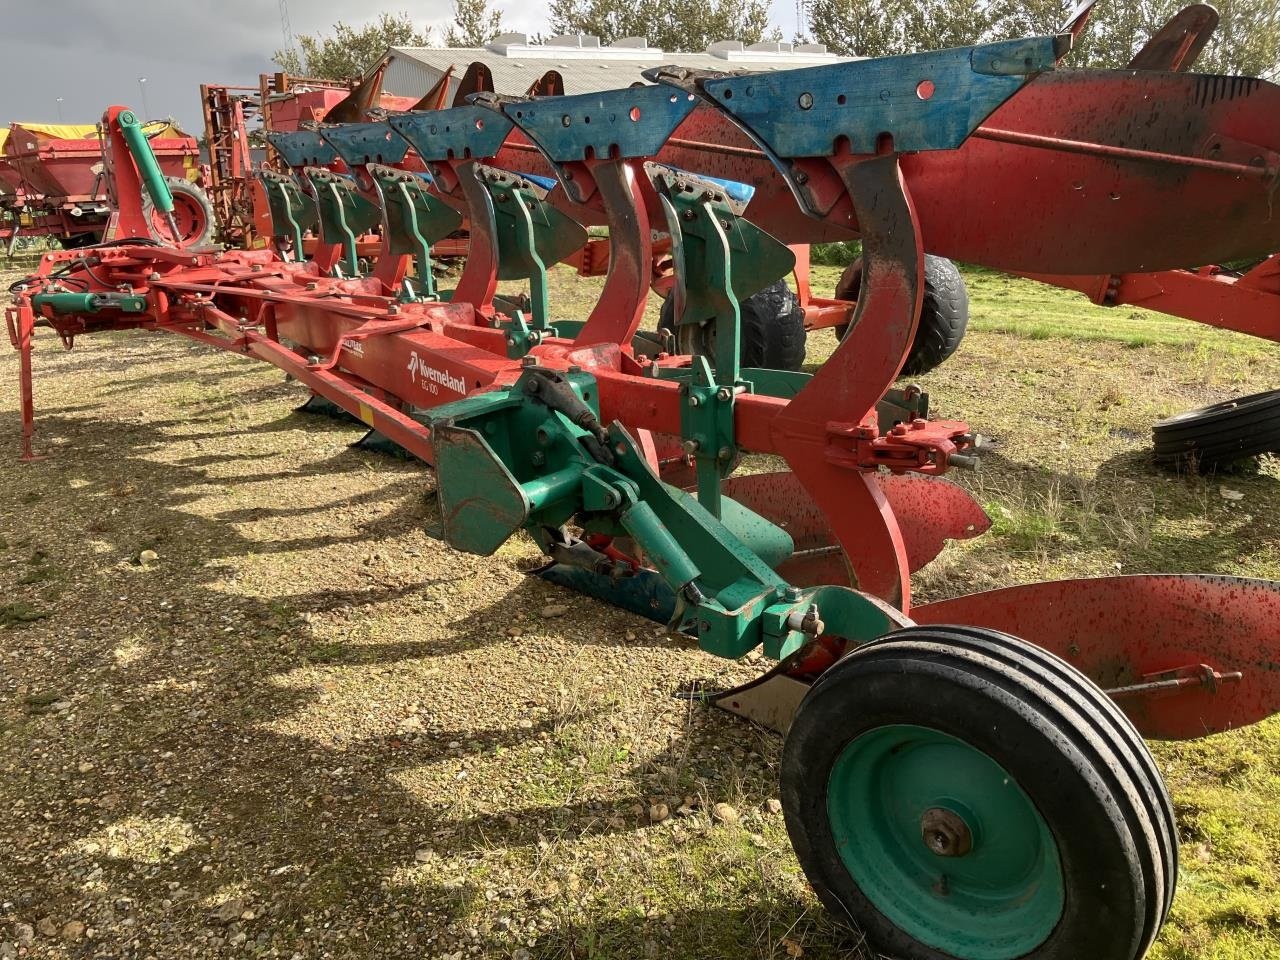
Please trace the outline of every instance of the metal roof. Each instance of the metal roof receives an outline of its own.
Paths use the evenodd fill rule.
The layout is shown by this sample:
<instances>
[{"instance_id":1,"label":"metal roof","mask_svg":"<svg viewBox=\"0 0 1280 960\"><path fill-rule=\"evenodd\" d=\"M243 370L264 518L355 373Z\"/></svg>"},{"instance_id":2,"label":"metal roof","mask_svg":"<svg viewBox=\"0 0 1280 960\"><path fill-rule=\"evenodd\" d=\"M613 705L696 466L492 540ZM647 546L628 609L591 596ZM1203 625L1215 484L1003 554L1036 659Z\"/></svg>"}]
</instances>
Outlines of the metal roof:
<instances>
[{"instance_id":1,"label":"metal roof","mask_svg":"<svg viewBox=\"0 0 1280 960\"><path fill-rule=\"evenodd\" d=\"M592 37L562 37L543 44L530 44L523 35L507 33L481 48L393 47L387 52L391 60L384 78L384 91L401 96L420 96L452 65L455 82L475 60L483 63L491 70L498 93L521 94L550 69L561 73L566 94L602 91L644 82L641 74L644 69L670 64L712 70L775 70L817 65L848 59L829 53L822 46L769 43L746 45L737 41L720 41L701 53L672 53L648 46L634 37L603 47Z\"/></svg>"}]
</instances>

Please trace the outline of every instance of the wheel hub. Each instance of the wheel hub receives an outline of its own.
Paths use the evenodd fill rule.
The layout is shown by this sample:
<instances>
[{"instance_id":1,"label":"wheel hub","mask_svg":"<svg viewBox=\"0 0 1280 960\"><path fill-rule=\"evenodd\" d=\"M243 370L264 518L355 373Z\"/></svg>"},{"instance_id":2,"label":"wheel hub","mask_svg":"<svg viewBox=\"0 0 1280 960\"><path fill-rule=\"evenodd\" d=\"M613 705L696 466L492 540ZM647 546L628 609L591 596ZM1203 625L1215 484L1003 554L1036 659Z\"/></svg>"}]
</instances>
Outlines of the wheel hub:
<instances>
[{"instance_id":1,"label":"wheel hub","mask_svg":"<svg viewBox=\"0 0 1280 960\"><path fill-rule=\"evenodd\" d=\"M937 856L950 858L966 856L973 850L973 832L963 817L954 811L944 808L936 807L925 811L921 819L922 838L927 848Z\"/></svg>"}]
</instances>

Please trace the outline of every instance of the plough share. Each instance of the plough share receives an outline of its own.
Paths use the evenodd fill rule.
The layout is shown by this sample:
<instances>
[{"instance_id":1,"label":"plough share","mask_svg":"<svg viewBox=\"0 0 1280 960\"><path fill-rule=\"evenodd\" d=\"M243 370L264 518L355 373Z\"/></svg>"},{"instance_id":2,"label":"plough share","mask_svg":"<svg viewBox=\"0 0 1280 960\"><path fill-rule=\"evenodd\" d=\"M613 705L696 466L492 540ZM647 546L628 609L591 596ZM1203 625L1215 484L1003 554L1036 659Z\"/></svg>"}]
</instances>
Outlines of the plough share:
<instances>
[{"instance_id":1,"label":"plough share","mask_svg":"<svg viewBox=\"0 0 1280 960\"><path fill-rule=\"evenodd\" d=\"M778 664L758 682L706 698L787 733L780 778L786 821L798 858L820 899L883 952L904 958L1133 960L1146 954L1168 912L1177 876L1177 836L1169 797L1142 738L1198 737L1261 720L1280 707L1278 584L1219 576L1138 576L1033 584L915 607L909 578L953 540L978 536L990 525L978 503L942 475L977 464L979 439L965 422L931 420L919 389L894 387L919 317L925 252L1024 273L1115 276L1267 254L1280 248L1280 222L1271 211L1280 173L1280 88L1260 81L1177 72L1057 70L1085 15L1057 35L774 73L713 75L669 67L648 72L649 84L599 94L516 98L481 92L455 108L407 111L273 137L287 170L261 173L277 235L272 250L224 251L132 241L46 255L5 315L21 359L25 456L32 457L31 341L36 326L51 326L66 344L96 330L158 329L271 363L435 469L443 539L458 550L487 555L524 530L549 558L543 576L653 617L712 653L734 659L760 648ZM865 268L851 332L812 375L742 367L738 304L794 267L788 245L855 238L864 244ZM587 317L556 318L544 273L583 247L589 226L608 226L611 258L601 297ZM670 243L675 336L640 331L658 243ZM471 250L454 291L437 290L430 249L467 218ZM164 190L143 151L116 159L136 202L143 189ZM497 296L498 280L525 278L532 296L518 311ZM355 239L374 230L383 245L369 268ZM785 471L749 473L755 453L786 461ZM314 257L297 256L315 233Z\"/></svg>"}]
</instances>

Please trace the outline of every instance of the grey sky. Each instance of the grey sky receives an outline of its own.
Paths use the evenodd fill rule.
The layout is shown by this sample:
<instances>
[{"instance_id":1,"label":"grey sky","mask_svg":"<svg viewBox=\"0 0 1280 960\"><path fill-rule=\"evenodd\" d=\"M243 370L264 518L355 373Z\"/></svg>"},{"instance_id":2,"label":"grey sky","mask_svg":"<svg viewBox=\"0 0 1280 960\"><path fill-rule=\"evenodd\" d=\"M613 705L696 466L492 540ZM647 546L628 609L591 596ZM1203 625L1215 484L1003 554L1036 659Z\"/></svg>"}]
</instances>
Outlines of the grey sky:
<instances>
[{"instance_id":1,"label":"grey sky","mask_svg":"<svg viewBox=\"0 0 1280 960\"><path fill-rule=\"evenodd\" d=\"M0 0L0 63L4 63L6 81L0 84L0 125L15 120L57 122L59 96L65 122L94 123L109 104L120 103L143 109L138 77L146 77L146 103L152 118L175 116L192 132L200 132L199 84L203 82L255 84L259 73L275 69L269 56L283 44L278 0ZM336 19L358 24L373 18L379 10L406 11L419 23L439 28L451 19L452 0L402 0L372 5L353 0L290 0L289 13L294 35L325 31ZM497 0L496 6L504 11L504 24L514 30L546 31L545 8L512 0ZM795 26L794 2L773 0L774 20L789 37Z\"/></svg>"}]
</instances>

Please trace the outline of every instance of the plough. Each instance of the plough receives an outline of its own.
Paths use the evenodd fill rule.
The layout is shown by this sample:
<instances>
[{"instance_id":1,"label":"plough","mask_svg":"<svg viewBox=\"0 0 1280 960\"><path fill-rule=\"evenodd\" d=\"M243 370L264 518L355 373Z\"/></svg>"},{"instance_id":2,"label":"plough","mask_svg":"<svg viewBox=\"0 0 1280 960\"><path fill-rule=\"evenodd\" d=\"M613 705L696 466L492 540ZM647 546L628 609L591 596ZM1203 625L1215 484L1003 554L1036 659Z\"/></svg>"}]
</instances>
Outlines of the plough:
<instances>
[{"instance_id":1,"label":"plough","mask_svg":"<svg viewBox=\"0 0 1280 960\"><path fill-rule=\"evenodd\" d=\"M453 109L415 110L274 137L291 173L263 174L277 240L271 250L223 251L126 242L46 255L5 315L21 357L25 456L32 457L31 337L37 325L51 326L68 347L82 333L131 328L171 332L271 363L435 469L442 538L458 550L488 555L523 530L549 558L542 576L657 619L713 654L736 659L760 648L778 664L755 683L704 698L786 733L780 792L795 853L819 897L881 951L904 958L1134 960L1147 952L1168 912L1177 877L1177 837L1170 800L1142 738L1191 738L1256 722L1280 708L1280 584L1222 576L1138 576L1033 584L914 606L909 578L953 540L978 536L990 525L978 503L942 475L977 464L979 439L965 422L931 420L919 389L893 387L916 329L926 251L1013 271L1084 275L1166 270L1280 250L1280 222L1268 212L1280 168L1280 88L1260 81L1155 71L1057 71L1088 8L1057 35L766 74L708 74L668 67L648 72L649 84L592 95L519 98L482 94ZM793 268L787 244L861 238L866 265L851 331L812 375L741 366L739 302ZM612 253L600 300L584 319L559 319L543 283L546 268L580 247L590 226L608 226ZM675 338L641 334L656 241L671 244ZM439 291L430 271L430 246L467 217L472 247L454 291ZM500 278L530 280L530 309L503 311ZM382 238L375 265L364 272L354 243L371 228ZM789 470L755 473L755 453L783 459ZM313 259L298 259L304 230L320 237ZM141 156L134 185L151 183Z\"/></svg>"}]
</instances>

